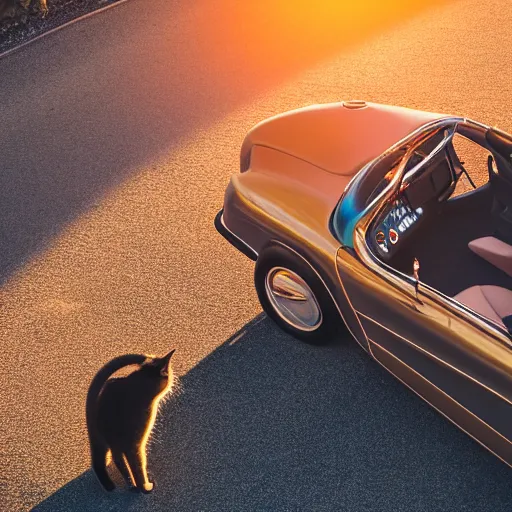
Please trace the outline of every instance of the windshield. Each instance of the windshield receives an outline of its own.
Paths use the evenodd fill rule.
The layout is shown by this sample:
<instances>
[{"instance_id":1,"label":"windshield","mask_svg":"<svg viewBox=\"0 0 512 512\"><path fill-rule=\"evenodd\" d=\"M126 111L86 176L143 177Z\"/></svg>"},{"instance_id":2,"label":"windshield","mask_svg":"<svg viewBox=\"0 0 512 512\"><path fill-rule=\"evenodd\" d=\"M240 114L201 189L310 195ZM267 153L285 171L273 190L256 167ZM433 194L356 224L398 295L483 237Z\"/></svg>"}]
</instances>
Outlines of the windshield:
<instances>
[{"instance_id":1,"label":"windshield","mask_svg":"<svg viewBox=\"0 0 512 512\"><path fill-rule=\"evenodd\" d=\"M413 180L417 179L433 164L437 166L439 160L446 156L446 149L455 132L459 119L455 118L443 121L443 125L425 131L415 138L392 150L385 152L382 156L371 162L358 173L354 177L348 185L337 207L333 213L332 226L337 238L345 245L352 247L353 231L359 219L379 198L397 178L399 172L401 183L396 183L402 192L409 187ZM443 189L445 184L445 174L444 169L441 178Z\"/></svg>"},{"instance_id":2,"label":"windshield","mask_svg":"<svg viewBox=\"0 0 512 512\"><path fill-rule=\"evenodd\" d=\"M407 150L411 146L405 146L391 153L381 160L380 162L376 163L368 180L368 190L372 184L374 189L368 195L365 206L368 206L387 186L398 170ZM445 136L444 131L439 131L415 148L412 154L409 158L405 167L405 175L414 169L419 168L420 164L426 160L429 156L442 141Z\"/></svg>"},{"instance_id":3,"label":"windshield","mask_svg":"<svg viewBox=\"0 0 512 512\"><path fill-rule=\"evenodd\" d=\"M380 162L376 163L362 190L364 194L364 189L369 190L365 204L367 206L382 192L389 183L395 174L406 152L406 147L397 150L382 159Z\"/></svg>"},{"instance_id":4,"label":"windshield","mask_svg":"<svg viewBox=\"0 0 512 512\"><path fill-rule=\"evenodd\" d=\"M365 206L367 206L385 189L392 179L397 171L400 163L406 150L402 150L399 155L394 155L393 154L394 158L391 163L391 168L380 180L366 200ZM390 163L386 162L386 167ZM379 176L381 175L379 172Z\"/></svg>"}]
</instances>

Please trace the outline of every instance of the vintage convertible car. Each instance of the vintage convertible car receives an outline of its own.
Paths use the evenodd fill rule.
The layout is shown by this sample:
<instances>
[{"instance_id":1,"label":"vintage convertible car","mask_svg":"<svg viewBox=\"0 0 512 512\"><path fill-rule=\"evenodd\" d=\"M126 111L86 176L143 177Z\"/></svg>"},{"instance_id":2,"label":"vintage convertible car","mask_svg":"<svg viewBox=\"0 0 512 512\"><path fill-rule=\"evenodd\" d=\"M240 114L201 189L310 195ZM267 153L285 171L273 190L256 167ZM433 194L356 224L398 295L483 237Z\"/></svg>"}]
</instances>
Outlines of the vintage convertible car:
<instances>
[{"instance_id":1,"label":"vintage convertible car","mask_svg":"<svg viewBox=\"0 0 512 512\"><path fill-rule=\"evenodd\" d=\"M466 118L357 101L303 107L265 120L249 131L241 147L240 172L233 175L225 193L224 206L215 219L216 228L228 241L255 262L255 285L262 308L281 328L299 339L318 344L337 336L342 325L373 358L445 416L508 464L512 465L512 205L512 136ZM455 140L466 142L483 153L479 164L486 183L477 187L456 148ZM470 181L472 188L463 193L458 192L460 183Z\"/></svg>"}]
</instances>

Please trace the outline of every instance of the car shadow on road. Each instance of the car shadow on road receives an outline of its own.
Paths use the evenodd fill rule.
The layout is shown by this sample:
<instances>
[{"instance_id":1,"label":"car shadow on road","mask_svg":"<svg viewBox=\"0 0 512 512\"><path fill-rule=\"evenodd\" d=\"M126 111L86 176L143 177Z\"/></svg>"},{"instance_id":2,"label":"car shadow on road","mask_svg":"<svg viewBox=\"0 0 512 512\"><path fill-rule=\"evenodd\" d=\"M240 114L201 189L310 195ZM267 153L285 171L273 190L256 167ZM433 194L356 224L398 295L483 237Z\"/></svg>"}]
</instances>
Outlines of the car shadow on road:
<instances>
[{"instance_id":1,"label":"car shadow on road","mask_svg":"<svg viewBox=\"0 0 512 512\"><path fill-rule=\"evenodd\" d=\"M90 470L66 485L33 509L40 512L79 510L83 511L178 510L247 510L442 511L451 510L506 511L512 502L509 468L448 422L375 363L353 341L326 347L313 347L301 344L277 330L267 317L260 315L184 376L180 380L181 391L163 405L151 446L149 465L157 486L151 495L137 495L121 490L108 494L102 491Z\"/></svg>"}]
</instances>

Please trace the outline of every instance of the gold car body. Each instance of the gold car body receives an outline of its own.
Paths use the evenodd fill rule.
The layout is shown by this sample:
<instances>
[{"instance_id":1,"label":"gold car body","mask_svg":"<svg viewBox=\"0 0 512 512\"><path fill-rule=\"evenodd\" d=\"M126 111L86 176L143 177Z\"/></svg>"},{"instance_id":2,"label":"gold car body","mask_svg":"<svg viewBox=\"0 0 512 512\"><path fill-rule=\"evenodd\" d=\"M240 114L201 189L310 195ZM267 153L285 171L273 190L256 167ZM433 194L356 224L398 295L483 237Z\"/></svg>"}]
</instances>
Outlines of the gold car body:
<instances>
[{"instance_id":1,"label":"gold car body","mask_svg":"<svg viewBox=\"0 0 512 512\"><path fill-rule=\"evenodd\" d=\"M276 116L257 125L247 134L241 149L241 171L233 175L225 193L224 206L218 216L217 228L236 246L254 260L270 245L279 244L298 255L322 280L349 330L363 349L400 380L464 431L508 464L512 466L512 350L510 336L503 328L442 293L391 268L374 256L366 241L366 232L372 221L392 197L405 172L396 173L387 188L366 208L356 213L350 228L350 244L341 243L332 228L332 216L337 206L350 191L357 177L370 165L398 147L410 144L409 150L428 133L456 123L478 123L459 117L362 102L347 102L307 107Z\"/></svg>"}]
</instances>

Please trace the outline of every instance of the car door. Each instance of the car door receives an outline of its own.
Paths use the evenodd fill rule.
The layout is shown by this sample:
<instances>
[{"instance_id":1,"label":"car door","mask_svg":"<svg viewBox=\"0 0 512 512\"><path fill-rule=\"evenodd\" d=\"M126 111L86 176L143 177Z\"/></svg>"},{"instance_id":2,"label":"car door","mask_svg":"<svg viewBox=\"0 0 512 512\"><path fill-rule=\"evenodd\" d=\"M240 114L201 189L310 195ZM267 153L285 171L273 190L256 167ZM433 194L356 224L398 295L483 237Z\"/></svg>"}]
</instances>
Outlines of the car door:
<instances>
[{"instance_id":1,"label":"car door","mask_svg":"<svg viewBox=\"0 0 512 512\"><path fill-rule=\"evenodd\" d=\"M512 464L512 384L512 350L505 336L482 320L475 318L462 306L420 282L416 285L414 278L392 273L392 269L382 273L359 260L352 249L339 248L337 259L338 274L368 339L370 351L374 358L399 379L457 425L503 459Z\"/></svg>"}]
</instances>

